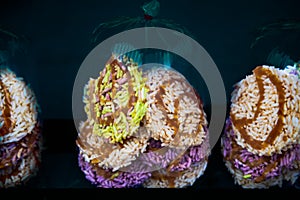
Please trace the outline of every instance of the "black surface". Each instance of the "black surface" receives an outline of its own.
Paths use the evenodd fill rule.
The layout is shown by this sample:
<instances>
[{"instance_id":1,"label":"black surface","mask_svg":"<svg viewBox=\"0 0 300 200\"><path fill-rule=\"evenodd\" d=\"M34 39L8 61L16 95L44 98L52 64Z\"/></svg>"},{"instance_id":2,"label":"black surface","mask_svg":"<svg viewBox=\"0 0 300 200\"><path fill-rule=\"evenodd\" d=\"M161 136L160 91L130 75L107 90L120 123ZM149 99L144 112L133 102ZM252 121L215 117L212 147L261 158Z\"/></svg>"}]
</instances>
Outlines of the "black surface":
<instances>
[{"instance_id":1,"label":"black surface","mask_svg":"<svg viewBox=\"0 0 300 200\"><path fill-rule=\"evenodd\" d=\"M85 179L84 174L80 170L77 159L78 151L75 141L77 136L77 132L73 120L44 120L43 125L44 148L42 152L42 161L40 169L37 175L31 179L23 188L30 189L47 189L45 190L54 189L98 189L87 180ZM215 145L209 158L208 165L203 175L199 178L196 181L189 189L209 190L245 191L241 187L235 184L231 175L227 170L223 162L220 147L220 140L219 142ZM274 187L268 190L274 191L279 190L299 190L300 185L299 181L293 186L285 183L282 188Z\"/></svg>"}]
</instances>

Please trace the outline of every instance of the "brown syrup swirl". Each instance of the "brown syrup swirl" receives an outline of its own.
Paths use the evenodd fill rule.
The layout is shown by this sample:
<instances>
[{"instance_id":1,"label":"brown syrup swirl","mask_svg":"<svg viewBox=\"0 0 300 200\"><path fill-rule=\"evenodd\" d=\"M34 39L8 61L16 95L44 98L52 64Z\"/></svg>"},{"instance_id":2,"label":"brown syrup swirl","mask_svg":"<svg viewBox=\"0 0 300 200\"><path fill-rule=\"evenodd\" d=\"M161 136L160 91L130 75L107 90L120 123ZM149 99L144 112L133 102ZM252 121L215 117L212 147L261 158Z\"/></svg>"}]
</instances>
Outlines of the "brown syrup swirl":
<instances>
[{"instance_id":1,"label":"brown syrup swirl","mask_svg":"<svg viewBox=\"0 0 300 200\"><path fill-rule=\"evenodd\" d=\"M274 141L279 135L282 131L284 123L284 105L285 99L283 86L277 75L272 73L272 71L268 69L261 66L259 66L253 70L255 75L259 90L259 99L257 103L257 108L253 118L251 119L244 118L238 119L235 116L231 111L230 117L235 128L240 132L241 136L245 141L248 144L254 149L260 150L265 148L269 145L272 145ZM277 90L279 103L278 120L274 127L269 134L265 141L256 140L249 135L246 131L245 127L249 124L255 121L261 111L261 104L264 99L264 95L263 78L264 75L268 77L273 85L275 86Z\"/></svg>"},{"instance_id":2,"label":"brown syrup swirl","mask_svg":"<svg viewBox=\"0 0 300 200\"><path fill-rule=\"evenodd\" d=\"M178 114L179 100L177 99L174 100L174 109L173 118L171 119L167 114L167 107L164 103L163 100L163 96L164 96L166 92L163 86L160 86L158 91L156 95L155 94L156 104L159 106L157 107L161 107L165 117L166 117L166 121L167 125L171 127L174 131L174 135L172 137L174 138L176 135L178 131L179 127ZM163 85L165 85L164 83Z\"/></svg>"},{"instance_id":3,"label":"brown syrup swirl","mask_svg":"<svg viewBox=\"0 0 300 200\"><path fill-rule=\"evenodd\" d=\"M3 125L1 129L0 127L0 136L3 136L9 133L12 125L12 123L10 119L11 115L11 109L10 111L11 103L11 99L10 94L7 88L2 81L1 79L0 82L1 93L4 94L4 105L2 109L2 116L4 120L4 124Z\"/></svg>"},{"instance_id":4,"label":"brown syrup swirl","mask_svg":"<svg viewBox=\"0 0 300 200\"><path fill-rule=\"evenodd\" d=\"M40 156L41 156L41 147L38 141L35 141L35 142L32 147L31 153L29 156L29 154L24 157L18 161L15 165L11 165L4 168L0 170L4 170L5 175L0 175L0 182L5 183L5 181L13 176L19 176L20 178L20 173L27 168L28 168L32 167L28 165L25 165L23 169L19 169L20 166L24 159L34 159L34 160L36 167L36 171L41 164ZM24 180L20 180L16 183L15 183L16 185L21 183L22 181L26 181ZM30 176L34 175L33 174L33 172L30 168ZM41 139L40 137L39 139ZM30 162L32 162L31 160ZM28 176L27 178L29 178ZM32 156L34 157L31 157Z\"/></svg>"},{"instance_id":5,"label":"brown syrup swirl","mask_svg":"<svg viewBox=\"0 0 300 200\"><path fill-rule=\"evenodd\" d=\"M16 160L20 159L19 155L18 155L19 153L21 157L25 157L31 153L36 145L36 143L40 138L40 126L38 122L35 126L33 131L29 134L20 140L21 141L16 142L16 146L8 152L9 154L9 156L5 156L7 157L1 159L0 162L0 169L6 167L13 165L14 157L15 157L19 158ZM2 148L5 147L6 144L5 143L2 147Z\"/></svg>"},{"instance_id":6,"label":"brown syrup swirl","mask_svg":"<svg viewBox=\"0 0 300 200\"><path fill-rule=\"evenodd\" d=\"M114 116L116 116L121 112L126 113L133 107L137 100L133 86L133 82L131 74L128 72L127 67L124 69L120 66L124 65L122 64L123 63L112 57L107 63L111 66L110 70L111 78L110 82L112 83L112 87L111 92L103 94L102 93L103 91L98 90L98 94L94 94L95 89L96 87L100 88L102 84L103 80L105 74L101 74L99 78L98 79L97 86L91 85L89 89L90 93L90 107L92 118L95 119L98 124L101 124L105 126L108 126L114 123ZM123 107L117 110L114 114L107 116L104 118L99 117L98 119L96 116L97 110L95 110L95 104L100 104L101 98L101 96L108 94L109 95L111 99L115 97L118 88L114 87L117 82L117 69L119 69L123 71L128 80L128 92L130 95L127 106L123 108ZM97 102L93 103L93 95L96 95L99 100L99 102ZM99 106L99 110L103 110L103 106ZM104 100L107 101L111 101L109 100Z\"/></svg>"},{"instance_id":7,"label":"brown syrup swirl","mask_svg":"<svg viewBox=\"0 0 300 200\"><path fill-rule=\"evenodd\" d=\"M185 171L176 171L170 172L172 171L166 171L165 173L161 173L158 171L154 171L153 173L152 171L152 176L151 178L155 180L161 181L166 180L169 188L175 188L175 182L176 178L181 176L184 172Z\"/></svg>"},{"instance_id":8,"label":"brown syrup swirl","mask_svg":"<svg viewBox=\"0 0 300 200\"><path fill-rule=\"evenodd\" d=\"M244 162L243 163L251 168L254 168L261 165L262 164L267 164L265 165L263 173L259 176L256 177L252 180L256 183L259 183L264 181L266 179L266 175L268 174L279 165L280 160L283 158L284 154L277 154L277 160L276 160L273 162L271 162L271 158L272 159L270 156L261 156L256 159L255 162L251 162L248 160L247 160ZM229 136L231 141L231 146L232 148L229 154L224 158L227 160L231 162L232 163L234 163L235 160L238 160L242 162L243 158L240 152L244 149L243 148L237 144L233 137L234 136ZM233 165L232 165L233 167L235 166Z\"/></svg>"},{"instance_id":9,"label":"brown syrup swirl","mask_svg":"<svg viewBox=\"0 0 300 200\"><path fill-rule=\"evenodd\" d=\"M179 143L180 137L179 135L175 135L178 133L179 126L179 122L178 118L179 112L178 113L179 107L179 99L175 99L174 102L174 108L173 119L169 118L166 112L167 107L166 106L163 101L163 96L166 94L165 87L169 85L171 81L167 81L169 82L164 82L159 88L158 92L155 96L157 106L162 108L164 110L162 110L166 118L167 124L168 126L172 127L175 133L173 136L174 140L175 143ZM179 153L178 154L175 159L171 162L169 164L165 171L162 173L159 171L154 171L152 174L152 178L155 180L167 181L168 187L170 188L174 188L175 186L175 181L177 177L181 176L184 172L185 171L171 171L172 168L180 163L182 156L189 150L184 150ZM189 94L184 94L186 95L190 98L199 100L199 106L200 106L202 102L201 103L200 97L199 95L193 96L193 93L187 93ZM202 127L202 124L199 124L199 125L196 132L193 132L193 135L195 135L195 137ZM193 91L196 93L194 89Z\"/></svg>"}]
</instances>

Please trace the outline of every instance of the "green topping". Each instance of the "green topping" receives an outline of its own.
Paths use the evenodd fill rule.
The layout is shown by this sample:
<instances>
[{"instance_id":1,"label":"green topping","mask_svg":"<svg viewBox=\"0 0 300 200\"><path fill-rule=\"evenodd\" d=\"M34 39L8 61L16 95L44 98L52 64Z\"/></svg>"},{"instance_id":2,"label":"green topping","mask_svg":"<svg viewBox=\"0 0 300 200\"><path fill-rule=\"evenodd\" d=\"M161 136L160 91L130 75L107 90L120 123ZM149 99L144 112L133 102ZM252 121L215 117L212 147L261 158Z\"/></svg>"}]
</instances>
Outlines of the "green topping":
<instances>
[{"instance_id":1,"label":"green topping","mask_svg":"<svg viewBox=\"0 0 300 200\"><path fill-rule=\"evenodd\" d=\"M116 172L113 174L112 175L110 178L111 179L113 179L119 176L119 174L120 173Z\"/></svg>"},{"instance_id":2,"label":"green topping","mask_svg":"<svg viewBox=\"0 0 300 200\"><path fill-rule=\"evenodd\" d=\"M134 104L134 108L130 114L132 118L132 123L137 126L138 126L140 122L146 113L147 109L147 104L140 101L137 101L135 105Z\"/></svg>"},{"instance_id":3,"label":"green topping","mask_svg":"<svg viewBox=\"0 0 300 200\"><path fill-rule=\"evenodd\" d=\"M111 113L112 111L112 110L111 106L107 105L105 106L104 106L102 110L102 114Z\"/></svg>"},{"instance_id":4,"label":"green topping","mask_svg":"<svg viewBox=\"0 0 300 200\"><path fill-rule=\"evenodd\" d=\"M127 122L125 114L121 112L120 114L113 124L105 127L106 128L102 128L99 124L94 124L94 126L93 131L99 135L99 136L103 136L107 138L110 138L112 143L118 142L123 143L123 140L127 138L128 134L129 134L127 130L126 131Z\"/></svg>"},{"instance_id":5,"label":"green topping","mask_svg":"<svg viewBox=\"0 0 300 200\"><path fill-rule=\"evenodd\" d=\"M99 104L96 104L95 107L96 112L96 116L99 117L101 116L101 113L99 108Z\"/></svg>"},{"instance_id":6,"label":"green topping","mask_svg":"<svg viewBox=\"0 0 300 200\"><path fill-rule=\"evenodd\" d=\"M98 78L96 82L93 98L94 108L97 117L102 120L95 120L95 123L93 127L93 132L100 136L110 139L110 142L115 143L123 143L124 140L133 134L138 130L141 121L145 115L147 110L146 96L149 91L145 84L145 80L142 75L142 71L138 70L137 64L132 62L132 58L131 61L130 66L126 66L130 74L125 73L118 64L113 65L116 73L112 74L111 65L106 65L105 74L100 72L102 79ZM112 80L109 80L111 75L115 76L113 80L118 80L128 78L128 80L124 83L121 81L113 85ZM134 102L131 102L131 95L135 95ZM130 86L135 93L130 94ZM112 115L107 122L109 115ZM97 82L101 80L101 84ZM113 94L112 91L116 91Z\"/></svg>"},{"instance_id":7,"label":"green topping","mask_svg":"<svg viewBox=\"0 0 300 200\"><path fill-rule=\"evenodd\" d=\"M149 92L149 89L144 86L143 88L142 86L141 93L141 97L140 95L141 100L146 100L147 93Z\"/></svg>"},{"instance_id":8,"label":"green topping","mask_svg":"<svg viewBox=\"0 0 300 200\"><path fill-rule=\"evenodd\" d=\"M251 178L251 174L247 174L242 177L245 179Z\"/></svg>"},{"instance_id":9,"label":"green topping","mask_svg":"<svg viewBox=\"0 0 300 200\"><path fill-rule=\"evenodd\" d=\"M105 66L107 67L106 73L102 81L103 84L104 82L104 84L108 82L111 72L111 66L109 65Z\"/></svg>"},{"instance_id":10,"label":"green topping","mask_svg":"<svg viewBox=\"0 0 300 200\"><path fill-rule=\"evenodd\" d=\"M141 91L144 87L145 89L145 81L142 76L142 72L138 70L138 66L130 66L132 67L128 67L130 74L132 77L133 81L133 85L135 93L135 96L138 97L139 95L139 91Z\"/></svg>"},{"instance_id":11,"label":"green topping","mask_svg":"<svg viewBox=\"0 0 300 200\"><path fill-rule=\"evenodd\" d=\"M117 68L117 73L116 78L118 79L122 77L123 75L123 71L119 68Z\"/></svg>"}]
</instances>

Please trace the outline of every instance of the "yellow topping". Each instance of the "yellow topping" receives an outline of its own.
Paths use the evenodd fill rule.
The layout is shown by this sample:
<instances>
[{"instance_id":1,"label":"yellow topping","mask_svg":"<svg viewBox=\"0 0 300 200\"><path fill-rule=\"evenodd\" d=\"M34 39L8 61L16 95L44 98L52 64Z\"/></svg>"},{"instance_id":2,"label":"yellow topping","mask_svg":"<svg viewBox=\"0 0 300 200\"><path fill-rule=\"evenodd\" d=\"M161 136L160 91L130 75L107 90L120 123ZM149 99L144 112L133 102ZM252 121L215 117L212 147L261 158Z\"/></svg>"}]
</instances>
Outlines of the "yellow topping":
<instances>
[{"instance_id":1,"label":"yellow topping","mask_svg":"<svg viewBox=\"0 0 300 200\"><path fill-rule=\"evenodd\" d=\"M127 138L137 131L140 125L140 122L146 114L147 108L146 97L149 90L145 84L145 80L142 76L142 71L138 69L138 65L131 60L130 66L127 66L129 73L123 71L116 60L106 65L105 73L100 73L102 78L98 78L96 83L93 97L94 107L97 118L104 119L105 122L96 120L93 128L93 132L100 136L110 139L110 142L115 143L117 142L122 143ZM112 80L125 80L124 78L129 78L125 83L121 81L113 85ZM132 99L130 95L135 95L136 98ZM114 69L113 75L112 73L112 65ZM113 76L111 81L110 78L111 75ZM97 82L101 80L101 83ZM107 117L111 114L111 117Z\"/></svg>"}]
</instances>

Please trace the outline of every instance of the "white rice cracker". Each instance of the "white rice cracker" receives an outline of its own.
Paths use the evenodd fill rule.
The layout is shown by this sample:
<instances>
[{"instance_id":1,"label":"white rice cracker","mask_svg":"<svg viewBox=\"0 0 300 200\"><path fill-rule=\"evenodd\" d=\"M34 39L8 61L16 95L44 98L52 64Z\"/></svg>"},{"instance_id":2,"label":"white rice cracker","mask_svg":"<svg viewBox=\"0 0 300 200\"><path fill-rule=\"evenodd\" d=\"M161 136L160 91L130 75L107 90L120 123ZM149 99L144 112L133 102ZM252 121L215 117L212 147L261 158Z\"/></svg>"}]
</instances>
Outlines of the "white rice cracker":
<instances>
[{"instance_id":1,"label":"white rice cracker","mask_svg":"<svg viewBox=\"0 0 300 200\"><path fill-rule=\"evenodd\" d=\"M100 167L106 169L112 169L113 172L122 168L128 166L142 153L146 150L147 144L149 138L145 130L142 128L132 137L128 139L122 144L116 143L112 143L106 138L99 136L92 132L92 128L88 120L81 123L79 128L80 132L76 141L76 143L79 148L80 152L83 156L84 160L93 164L96 164Z\"/></svg>"},{"instance_id":2,"label":"white rice cracker","mask_svg":"<svg viewBox=\"0 0 300 200\"><path fill-rule=\"evenodd\" d=\"M154 67L144 72L144 76L146 79L146 84L149 89L147 97L148 108L146 114L146 122L145 126L153 138L162 142L162 146L168 146L174 148L185 148L190 146L199 145L202 143L205 137L207 122L206 117L201 100L193 88L185 78L185 77L178 72L174 70L157 67L159 68Z\"/></svg>"},{"instance_id":3,"label":"white rice cracker","mask_svg":"<svg viewBox=\"0 0 300 200\"><path fill-rule=\"evenodd\" d=\"M234 91L232 92L230 116L233 126L234 133L236 136L236 142L251 153L260 155L271 155L274 153L280 153L292 147L293 144L299 143L300 139L300 125L299 121L300 117L300 82L297 75L289 73L291 71L276 68L272 66L263 65L255 68L252 75L248 75L234 86Z\"/></svg>"},{"instance_id":4,"label":"white rice cracker","mask_svg":"<svg viewBox=\"0 0 300 200\"><path fill-rule=\"evenodd\" d=\"M31 133L35 126L37 122L38 112L38 105L35 96L33 92L20 77L16 77L16 74L8 69L1 69L0 72L0 124L2 131L0 134L0 143L4 144L18 141L27 135Z\"/></svg>"}]
</instances>

